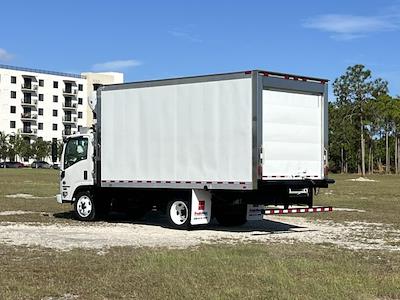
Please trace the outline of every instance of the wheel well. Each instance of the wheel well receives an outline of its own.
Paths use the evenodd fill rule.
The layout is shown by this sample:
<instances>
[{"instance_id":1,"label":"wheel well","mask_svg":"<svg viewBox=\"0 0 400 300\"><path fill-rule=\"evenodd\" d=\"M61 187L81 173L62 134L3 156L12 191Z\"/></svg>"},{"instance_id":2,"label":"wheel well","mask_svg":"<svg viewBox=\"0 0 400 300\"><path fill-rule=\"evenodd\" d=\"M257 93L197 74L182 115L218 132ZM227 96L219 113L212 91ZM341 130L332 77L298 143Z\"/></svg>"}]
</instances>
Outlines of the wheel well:
<instances>
[{"instance_id":1,"label":"wheel well","mask_svg":"<svg viewBox=\"0 0 400 300\"><path fill-rule=\"evenodd\" d=\"M74 200L77 194L82 192L87 191L93 194L93 190L94 190L93 186L79 186L79 187L75 189L72 199L72 203L76 201Z\"/></svg>"}]
</instances>

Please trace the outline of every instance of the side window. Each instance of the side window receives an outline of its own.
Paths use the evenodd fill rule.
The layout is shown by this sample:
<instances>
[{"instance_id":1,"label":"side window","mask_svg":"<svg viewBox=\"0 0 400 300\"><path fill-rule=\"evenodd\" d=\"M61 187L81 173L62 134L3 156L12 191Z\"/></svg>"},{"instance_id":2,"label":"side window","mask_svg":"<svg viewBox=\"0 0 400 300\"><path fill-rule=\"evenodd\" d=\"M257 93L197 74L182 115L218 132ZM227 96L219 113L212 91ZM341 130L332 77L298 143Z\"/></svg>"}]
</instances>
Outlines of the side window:
<instances>
[{"instance_id":1,"label":"side window","mask_svg":"<svg viewBox=\"0 0 400 300\"><path fill-rule=\"evenodd\" d=\"M69 167L82 160L86 160L87 156L88 146L88 140L89 139L80 137L78 138L73 138L68 140L65 150L64 159L64 169L67 169Z\"/></svg>"}]
</instances>

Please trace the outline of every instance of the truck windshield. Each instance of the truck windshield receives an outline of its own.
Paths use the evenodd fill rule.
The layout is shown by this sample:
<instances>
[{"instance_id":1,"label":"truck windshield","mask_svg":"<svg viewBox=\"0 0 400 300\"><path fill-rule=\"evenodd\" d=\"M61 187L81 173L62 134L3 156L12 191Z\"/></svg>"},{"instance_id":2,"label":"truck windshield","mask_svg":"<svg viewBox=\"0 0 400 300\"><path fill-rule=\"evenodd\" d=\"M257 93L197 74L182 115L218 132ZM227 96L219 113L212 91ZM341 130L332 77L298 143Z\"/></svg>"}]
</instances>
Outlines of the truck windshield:
<instances>
[{"instance_id":1,"label":"truck windshield","mask_svg":"<svg viewBox=\"0 0 400 300\"><path fill-rule=\"evenodd\" d=\"M88 138L78 137L77 138L73 138L69 139L65 148L64 161L64 169L66 169L71 166L78 162L87 158L88 142Z\"/></svg>"}]
</instances>

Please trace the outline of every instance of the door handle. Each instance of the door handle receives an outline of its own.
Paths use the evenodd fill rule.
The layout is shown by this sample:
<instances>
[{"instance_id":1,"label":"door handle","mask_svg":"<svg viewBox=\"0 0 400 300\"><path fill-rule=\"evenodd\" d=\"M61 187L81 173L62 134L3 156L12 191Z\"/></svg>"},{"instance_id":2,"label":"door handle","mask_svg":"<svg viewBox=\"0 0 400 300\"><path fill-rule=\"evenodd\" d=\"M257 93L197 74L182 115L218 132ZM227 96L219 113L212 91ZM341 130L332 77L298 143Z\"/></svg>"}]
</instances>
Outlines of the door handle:
<instances>
[{"instance_id":1,"label":"door handle","mask_svg":"<svg viewBox=\"0 0 400 300\"><path fill-rule=\"evenodd\" d=\"M87 180L87 171L85 169L84 174L84 180Z\"/></svg>"}]
</instances>

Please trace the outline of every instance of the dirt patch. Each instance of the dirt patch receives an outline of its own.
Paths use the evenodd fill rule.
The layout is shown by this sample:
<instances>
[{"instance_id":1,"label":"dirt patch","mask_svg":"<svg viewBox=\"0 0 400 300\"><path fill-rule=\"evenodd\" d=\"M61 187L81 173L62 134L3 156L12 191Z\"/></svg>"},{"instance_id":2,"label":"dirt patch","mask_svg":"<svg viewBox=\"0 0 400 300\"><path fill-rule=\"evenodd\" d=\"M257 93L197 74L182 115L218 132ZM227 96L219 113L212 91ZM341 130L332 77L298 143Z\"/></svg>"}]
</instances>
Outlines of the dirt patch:
<instances>
[{"instance_id":1,"label":"dirt patch","mask_svg":"<svg viewBox=\"0 0 400 300\"><path fill-rule=\"evenodd\" d=\"M19 210L17 211L0 211L0 216L4 216L19 215L30 214L34 214L38 212L26 211Z\"/></svg>"},{"instance_id":2,"label":"dirt patch","mask_svg":"<svg viewBox=\"0 0 400 300\"><path fill-rule=\"evenodd\" d=\"M283 243L305 242L315 244L329 243L345 248L351 249L400 251L400 246L390 242L400 238L400 231L385 224L377 223L349 222L341 224L330 221L323 221L309 220L301 217L279 216L269 216L267 220L250 222L243 226L231 228L226 228L211 224L207 228L189 231L177 230L166 228L165 223L151 224L109 223L105 222L87 223L78 223L74 225L67 225L55 224L51 225L0 223L0 242L11 245L17 245L38 246L63 250L69 250L75 248L96 249L100 250L115 246L152 247L185 248L202 244L251 242L268 243L272 242Z\"/></svg>"},{"instance_id":3,"label":"dirt patch","mask_svg":"<svg viewBox=\"0 0 400 300\"><path fill-rule=\"evenodd\" d=\"M77 295L71 294L67 293L69 294L64 294L63 296L59 297L47 297L41 299L43 300L70 300L77 299L80 297Z\"/></svg>"},{"instance_id":4,"label":"dirt patch","mask_svg":"<svg viewBox=\"0 0 400 300\"><path fill-rule=\"evenodd\" d=\"M46 196L44 197L34 196L30 194L18 193L19 194L14 194L6 195L6 198L16 198L31 199L35 199L52 198L56 196Z\"/></svg>"},{"instance_id":5,"label":"dirt patch","mask_svg":"<svg viewBox=\"0 0 400 300\"><path fill-rule=\"evenodd\" d=\"M360 178L352 179L348 179L347 181L363 182L378 182L377 180L369 179L365 177L358 177Z\"/></svg>"},{"instance_id":6,"label":"dirt patch","mask_svg":"<svg viewBox=\"0 0 400 300\"><path fill-rule=\"evenodd\" d=\"M332 209L335 211L340 211L353 212L357 212L364 213L367 211L360 209L344 208L336 208L336 207Z\"/></svg>"}]
</instances>

